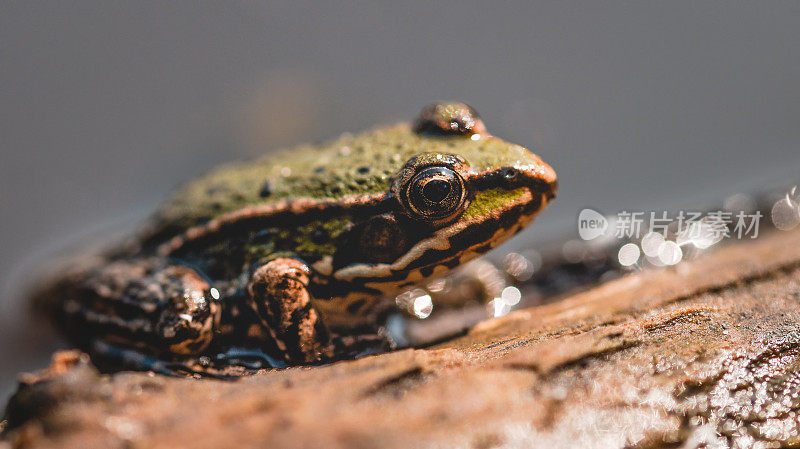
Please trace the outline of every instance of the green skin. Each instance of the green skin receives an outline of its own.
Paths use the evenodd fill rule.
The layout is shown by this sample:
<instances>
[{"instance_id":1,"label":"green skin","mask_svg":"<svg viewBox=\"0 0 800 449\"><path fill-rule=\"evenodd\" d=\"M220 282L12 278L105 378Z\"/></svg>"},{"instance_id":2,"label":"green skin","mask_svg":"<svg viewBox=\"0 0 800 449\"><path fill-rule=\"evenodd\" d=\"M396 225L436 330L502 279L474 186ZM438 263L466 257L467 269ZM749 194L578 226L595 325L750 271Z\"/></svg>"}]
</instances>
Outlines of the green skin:
<instances>
[{"instance_id":1,"label":"green skin","mask_svg":"<svg viewBox=\"0 0 800 449\"><path fill-rule=\"evenodd\" d=\"M56 286L60 300L54 314L72 340L110 359L137 360L135 368L174 372L176 363L186 366L204 356L241 348L255 349L274 365L319 363L387 346L378 330L390 296L413 284L434 277L494 247L523 228L556 194L556 177L552 169L537 156L522 147L489 135L472 109L461 103L431 105L412 126L403 124L341 137L326 144L302 146L253 161L226 165L188 184L165 203L134 243L64 277ZM426 167L443 167L458 175L447 179L449 196L429 210L452 209L445 218L418 215L416 199L404 199L414 176ZM227 358L225 363L237 364L242 358Z\"/></svg>"}]
</instances>

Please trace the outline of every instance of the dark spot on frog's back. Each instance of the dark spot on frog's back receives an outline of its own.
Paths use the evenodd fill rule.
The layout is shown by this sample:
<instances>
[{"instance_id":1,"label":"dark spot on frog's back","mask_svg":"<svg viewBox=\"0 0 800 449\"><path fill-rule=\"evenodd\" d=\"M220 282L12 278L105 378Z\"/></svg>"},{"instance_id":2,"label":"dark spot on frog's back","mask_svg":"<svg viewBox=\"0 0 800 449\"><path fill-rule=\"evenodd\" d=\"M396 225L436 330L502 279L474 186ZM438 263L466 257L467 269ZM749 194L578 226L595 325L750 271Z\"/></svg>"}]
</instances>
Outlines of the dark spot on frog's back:
<instances>
[{"instance_id":1,"label":"dark spot on frog's back","mask_svg":"<svg viewBox=\"0 0 800 449\"><path fill-rule=\"evenodd\" d=\"M262 198L266 198L270 196L273 192L273 188L272 185L269 181L265 181L262 185L259 191L259 196Z\"/></svg>"},{"instance_id":2,"label":"dark spot on frog's back","mask_svg":"<svg viewBox=\"0 0 800 449\"><path fill-rule=\"evenodd\" d=\"M370 172L371 171L371 167L369 166L362 166L357 169L358 174L359 173L362 174L366 174Z\"/></svg>"}]
</instances>

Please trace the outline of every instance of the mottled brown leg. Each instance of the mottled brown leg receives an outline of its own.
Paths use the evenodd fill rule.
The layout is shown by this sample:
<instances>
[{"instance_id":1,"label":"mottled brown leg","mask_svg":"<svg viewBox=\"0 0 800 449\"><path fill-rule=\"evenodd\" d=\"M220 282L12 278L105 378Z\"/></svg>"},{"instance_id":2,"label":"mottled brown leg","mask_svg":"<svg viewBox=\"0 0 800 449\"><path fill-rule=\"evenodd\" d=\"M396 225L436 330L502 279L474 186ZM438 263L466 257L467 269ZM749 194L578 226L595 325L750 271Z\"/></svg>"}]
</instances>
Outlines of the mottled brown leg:
<instances>
[{"instance_id":1,"label":"mottled brown leg","mask_svg":"<svg viewBox=\"0 0 800 449\"><path fill-rule=\"evenodd\" d=\"M187 371L182 362L192 360L211 344L219 315L219 305L210 293L211 285L192 268L152 258L137 259L113 260L100 259L79 267L39 293L38 303L44 306L55 322L75 344L93 355L93 360L107 370L136 369L183 374Z\"/></svg>"},{"instance_id":2,"label":"mottled brown leg","mask_svg":"<svg viewBox=\"0 0 800 449\"><path fill-rule=\"evenodd\" d=\"M71 325L70 334L103 340L126 347L136 348L155 355L188 356L198 354L210 344L218 315L218 305L210 295L210 285L194 270L186 266L169 264L157 259L137 259L107 262L79 276L73 283L73 291L64 290L65 297L62 310L65 323Z\"/></svg>"},{"instance_id":3,"label":"mottled brown leg","mask_svg":"<svg viewBox=\"0 0 800 449\"><path fill-rule=\"evenodd\" d=\"M295 259L287 258L280 258L271 261L260 267L254 272L249 289L253 303L264 325L268 329L285 359L290 364L315 363L333 359L334 353L329 333L310 301L310 296L307 290L310 271L305 264Z\"/></svg>"}]
</instances>

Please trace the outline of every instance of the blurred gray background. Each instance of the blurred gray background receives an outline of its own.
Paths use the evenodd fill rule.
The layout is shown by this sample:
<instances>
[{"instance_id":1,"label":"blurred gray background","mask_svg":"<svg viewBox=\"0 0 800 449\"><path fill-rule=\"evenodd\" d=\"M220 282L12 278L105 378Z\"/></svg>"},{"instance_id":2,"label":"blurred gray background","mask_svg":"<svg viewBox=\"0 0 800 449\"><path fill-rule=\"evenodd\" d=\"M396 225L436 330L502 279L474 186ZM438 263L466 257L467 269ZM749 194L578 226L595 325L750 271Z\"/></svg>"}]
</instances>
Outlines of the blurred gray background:
<instances>
[{"instance_id":1,"label":"blurred gray background","mask_svg":"<svg viewBox=\"0 0 800 449\"><path fill-rule=\"evenodd\" d=\"M173 187L223 161L256 156L284 145L317 140L413 117L422 106L436 99L464 100L479 109L492 133L531 147L557 169L561 185L558 199L518 243L533 244L572 227L579 209L588 206L605 211L668 207L710 199L798 173L800 155L800 2L605 2L589 1L487 4L466 2L340 3L204 2L80 2L3 2L0 11L0 205L3 214L0 229L0 394L9 389L15 372L42 366L55 341L23 318L19 292L30 274L55 252L137 224Z\"/></svg>"}]
</instances>

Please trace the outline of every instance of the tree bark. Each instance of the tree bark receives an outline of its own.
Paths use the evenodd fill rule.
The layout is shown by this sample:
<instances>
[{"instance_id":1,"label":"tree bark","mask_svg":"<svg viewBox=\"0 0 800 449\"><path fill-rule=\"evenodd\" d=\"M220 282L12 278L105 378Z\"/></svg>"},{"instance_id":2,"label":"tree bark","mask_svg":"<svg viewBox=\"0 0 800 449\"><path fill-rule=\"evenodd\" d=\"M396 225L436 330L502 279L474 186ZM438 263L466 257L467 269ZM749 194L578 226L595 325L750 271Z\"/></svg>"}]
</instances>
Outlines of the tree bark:
<instances>
[{"instance_id":1,"label":"tree bark","mask_svg":"<svg viewBox=\"0 0 800 449\"><path fill-rule=\"evenodd\" d=\"M109 447L325 447L454 447L477 448L510 447L769 447L800 446L800 232L786 232L728 246L674 268L631 274L558 302L511 313L505 317L482 322L464 336L429 349L411 349L318 367L270 371L232 381L169 378L139 373L99 374L81 353L58 353L48 371L22 377L19 389L7 408L7 427L1 447Z\"/></svg>"}]
</instances>

